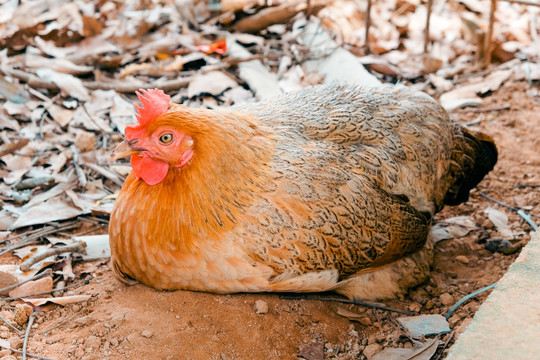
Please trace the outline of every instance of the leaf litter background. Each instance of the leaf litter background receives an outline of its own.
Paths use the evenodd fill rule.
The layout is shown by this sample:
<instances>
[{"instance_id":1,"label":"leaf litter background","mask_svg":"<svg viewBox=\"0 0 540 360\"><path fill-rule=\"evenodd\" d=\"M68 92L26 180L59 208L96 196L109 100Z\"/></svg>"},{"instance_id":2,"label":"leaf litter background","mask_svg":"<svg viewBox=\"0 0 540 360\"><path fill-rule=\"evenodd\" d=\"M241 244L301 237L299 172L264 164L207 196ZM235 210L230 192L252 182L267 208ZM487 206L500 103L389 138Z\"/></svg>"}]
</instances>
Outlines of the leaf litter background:
<instances>
[{"instance_id":1,"label":"leaf litter background","mask_svg":"<svg viewBox=\"0 0 540 360\"><path fill-rule=\"evenodd\" d=\"M414 0L376 1L372 6L367 47L365 33L367 1L223 1L219 3L187 0L126 2L41 0L27 1L0 0L0 267L1 309L0 360L22 356L13 350L55 359L246 359L250 358L443 359L448 347L470 321L487 293L480 294L457 309L443 325L451 330L433 329L437 336L420 336L403 324L447 311L458 299L499 279L530 237L531 225L515 212L521 208L533 222L539 223L540 139L538 7L498 2L490 48L485 46L490 0L435 1L432 8L429 51L423 54L426 5ZM248 294L228 296L185 292L161 293L143 286L125 287L114 280L108 264L107 225L114 198L130 168L128 162L110 163L109 152L121 140L124 127L134 121L134 91L140 88L162 88L178 103L209 108L249 102L323 82L347 81L373 87L380 82L401 82L437 97L455 120L492 135L500 149L500 163L463 206L448 208L438 216L436 258L432 279L402 298L385 304L411 313L407 316L396 312L327 301L280 299L278 295ZM480 67L489 51L493 61L487 69ZM31 326L25 347L24 331Z\"/></svg>"}]
</instances>

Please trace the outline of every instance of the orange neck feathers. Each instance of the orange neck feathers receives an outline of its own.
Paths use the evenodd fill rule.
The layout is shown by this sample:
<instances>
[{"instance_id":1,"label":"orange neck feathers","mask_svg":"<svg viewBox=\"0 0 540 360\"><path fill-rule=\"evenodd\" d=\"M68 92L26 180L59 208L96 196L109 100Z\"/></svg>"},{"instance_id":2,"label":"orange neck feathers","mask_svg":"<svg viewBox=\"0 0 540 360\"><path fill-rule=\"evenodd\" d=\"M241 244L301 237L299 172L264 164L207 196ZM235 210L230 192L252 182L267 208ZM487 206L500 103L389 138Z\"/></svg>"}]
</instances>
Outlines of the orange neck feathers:
<instances>
[{"instance_id":1,"label":"orange neck feathers","mask_svg":"<svg viewBox=\"0 0 540 360\"><path fill-rule=\"evenodd\" d=\"M160 116L148 125L148 131L164 126L174 127L194 139L194 155L190 162L181 168L171 166L165 179L156 185L151 186L140 180L132 173L125 182L121 195L126 206L136 206L139 216L131 226L139 226L143 238L155 246L184 251L193 251L199 241L216 240L223 234L234 227L241 214L253 201L253 194L259 193L269 170L268 164L273 154L272 132L251 115L223 110L212 110L194 109L172 104L168 112Z\"/></svg>"}]
</instances>

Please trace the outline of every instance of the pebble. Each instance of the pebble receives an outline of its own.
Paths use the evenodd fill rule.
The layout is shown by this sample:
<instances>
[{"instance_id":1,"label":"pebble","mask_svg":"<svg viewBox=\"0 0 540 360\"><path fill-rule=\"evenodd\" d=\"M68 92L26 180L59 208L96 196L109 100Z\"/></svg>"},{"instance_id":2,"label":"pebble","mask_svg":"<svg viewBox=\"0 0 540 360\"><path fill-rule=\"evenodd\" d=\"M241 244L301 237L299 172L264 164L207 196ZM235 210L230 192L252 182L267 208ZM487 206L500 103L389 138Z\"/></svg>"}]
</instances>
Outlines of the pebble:
<instances>
[{"instance_id":1,"label":"pebble","mask_svg":"<svg viewBox=\"0 0 540 360\"><path fill-rule=\"evenodd\" d=\"M439 299L442 305L449 306L454 304L455 300L453 296L451 294L447 293L444 293L439 296Z\"/></svg>"},{"instance_id":2,"label":"pebble","mask_svg":"<svg viewBox=\"0 0 540 360\"><path fill-rule=\"evenodd\" d=\"M153 336L153 332L152 332L149 330L145 330L141 332L141 335L146 338L151 338Z\"/></svg>"},{"instance_id":3,"label":"pebble","mask_svg":"<svg viewBox=\"0 0 540 360\"><path fill-rule=\"evenodd\" d=\"M128 335L127 334L126 339L127 341L133 344L134 343L136 342L137 338L137 337L136 333L132 333Z\"/></svg>"},{"instance_id":4,"label":"pebble","mask_svg":"<svg viewBox=\"0 0 540 360\"><path fill-rule=\"evenodd\" d=\"M420 303L414 302L410 304L409 303L408 309L413 312L419 312L421 309L422 305Z\"/></svg>"},{"instance_id":5,"label":"pebble","mask_svg":"<svg viewBox=\"0 0 540 360\"><path fill-rule=\"evenodd\" d=\"M369 360L375 355L381 351L382 349L381 345L374 343L374 344L367 345L363 351L363 355Z\"/></svg>"},{"instance_id":6,"label":"pebble","mask_svg":"<svg viewBox=\"0 0 540 360\"><path fill-rule=\"evenodd\" d=\"M17 336L14 336L8 339L10 346L10 347L14 349L18 349L22 348L23 344L23 339L22 339Z\"/></svg>"},{"instance_id":7,"label":"pebble","mask_svg":"<svg viewBox=\"0 0 540 360\"><path fill-rule=\"evenodd\" d=\"M110 345L114 347L118 346L119 343L117 338L113 338L111 339L110 340Z\"/></svg>"},{"instance_id":8,"label":"pebble","mask_svg":"<svg viewBox=\"0 0 540 360\"><path fill-rule=\"evenodd\" d=\"M30 305L26 304L17 304L15 308L14 315L14 319L16 323L20 325L24 325L28 320L29 316L33 313L33 309Z\"/></svg>"},{"instance_id":9,"label":"pebble","mask_svg":"<svg viewBox=\"0 0 540 360\"><path fill-rule=\"evenodd\" d=\"M15 356L11 355L7 355L2 357L1 356L0 360L17 360L17 358Z\"/></svg>"},{"instance_id":10,"label":"pebble","mask_svg":"<svg viewBox=\"0 0 540 360\"><path fill-rule=\"evenodd\" d=\"M85 347L90 348L99 348L101 344L101 340L98 337L91 335L87 337L84 343Z\"/></svg>"},{"instance_id":11,"label":"pebble","mask_svg":"<svg viewBox=\"0 0 540 360\"><path fill-rule=\"evenodd\" d=\"M84 351L82 347L78 347L80 348L77 348L74 354L75 356L75 358L80 359L84 356Z\"/></svg>"},{"instance_id":12,"label":"pebble","mask_svg":"<svg viewBox=\"0 0 540 360\"><path fill-rule=\"evenodd\" d=\"M464 264L469 264L470 261L468 257L464 255L459 255L455 257L455 260Z\"/></svg>"},{"instance_id":13,"label":"pebble","mask_svg":"<svg viewBox=\"0 0 540 360\"><path fill-rule=\"evenodd\" d=\"M259 314L266 314L268 311L268 305L265 301L261 300L257 300L255 303L254 308L256 313Z\"/></svg>"}]
</instances>

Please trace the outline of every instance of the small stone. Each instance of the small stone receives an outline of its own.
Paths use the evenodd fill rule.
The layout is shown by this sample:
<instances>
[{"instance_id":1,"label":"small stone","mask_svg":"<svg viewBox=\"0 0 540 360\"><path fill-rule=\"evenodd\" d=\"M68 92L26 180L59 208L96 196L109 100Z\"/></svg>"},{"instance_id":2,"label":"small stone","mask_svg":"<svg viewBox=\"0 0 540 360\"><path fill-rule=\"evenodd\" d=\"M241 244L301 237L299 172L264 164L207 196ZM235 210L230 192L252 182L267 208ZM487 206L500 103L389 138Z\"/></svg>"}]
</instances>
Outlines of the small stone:
<instances>
[{"instance_id":1,"label":"small stone","mask_svg":"<svg viewBox=\"0 0 540 360\"><path fill-rule=\"evenodd\" d=\"M324 358L324 346L322 343L318 342L314 342L304 346L299 350L298 355L303 358L309 360L323 360Z\"/></svg>"},{"instance_id":2,"label":"small stone","mask_svg":"<svg viewBox=\"0 0 540 360\"><path fill-rule=\"evenodd\" d=\"M485 247L486 249L492 252L498 252L507 255L511 254L519 250L520 246L516 246L512 244L509 240L500 238L494 238L496 239L491 239L487 241L486 240Z\"/></svg>"},{"instance_id":3,"label":"small stone","mask_svg":"<svg viewBox=\"0 0 540 360\"><path fill-rule=\"evenodd\" d=\"M85 347L88 348L93 348L95 349L100 347L101 343L101 339L95 336L91 335L87 337L84 343Z\"/></svg>"},{"instance_id":4,"label":"small stone","mask_svg":"<svg viewBox=\"0 0 540 360\"><path fill-rule=\"evenodd\" d=\"M141 335L146 338L150 338L154 335L153 334L152 332L148 330L145 330L141 332Z\"/></svg>"},{"instance_id":5,"label":"small stone","mask_svg":"<svg viewBox=\"0 0 540 360\"><path fill-rule=\"evenodd\" d=\"M422 305L420 303L414 302L410 304L409 303L408 309L413 312L419 312L421 309Z\"/></svg>"},{"instance_id":6,"label":"small stone","mask_svg":"<svg viewBox=\"0 0 540 360\"><path fill-rule=\"evenodd\" d=\"M11 351L8 349L4 349L0 350L0 357L2 357L6 356L11 355Z\"/></svg>"},{"instance_id":7,"label":"small stone","mask_svg":"<svg viewBox=\"0 0 540 360\"><path fill-rule=\"evenodd\" d=\"M114 347L118 346L119 343L117 338L112 338L110 341L110 345Z\"/></svg>"},{"instance_id":8,"label":"small stone","mask_svg":"<svg viewBox=\"0 0 540 360\"><path fill-rule=\"evenodd\" d=\"M74 312L78 312L82 309L81 308L79 305L75 304L73 306L72 304L72 309Z\"/></svg>"},{"instance_id":9,"label":"small stone","mask_svg":"<svg viewBox=\"0 0 540 360\"><path fill-rule=\"evenodd\" d=\"M91 324L94 320L89 316L84 316L79 318L78 318L73 321L76 323L82 325L87 325Z\"/></svg>"},{"instance_id":10,"label":"small stone","mask_svg":"<svg viewBox=\"0 0 540 360\"><path fill-rule=\"evenodd\" d=\"M126 340L131 343L133 344L134 343L137 341L137 337L136 332L135 334L134 332L126 336Z\"/></svg>"},{"instance_id":11,"label":"small stone","mask_svg":"<svg viewBox=\"0 0 540 360\"><path fill-rule=\"evenodd\" d=\"M0 338L5 339L9 338L11 334L10 333L9 331L0 331Z\"/></svg>"},{"instance_id":12,"label":"small stone","mask_svg":"<svg viewBox=\"0 0 540 360\"><path fill-rule=\"evenodd\" d=\"M439 296L439 299L442 305L448 306L454 304L455 301L453 296L451 294L447 293L444 293Z\"/></svg>"},{"instance_id":13,"label":"small stone","mask_svg":"<svg viewBox=\"0 0 540 360\"><path fill-rule=\"evenodd\" d=\"M77 348L74 354L75 356L75 358L80 359L84 356L84 349L82 347L78 347L80 348Z\"/></svg>"},{"instance_id":14,"label":"small stone","mask_svg":"<svg viewBox=\"0 0 540 360\"><path fill-rule=\"evenodd\" d=\"M382 350L382 348L380 344L374 343L375 344L371 344L365 347L363 351L363 355L369 360L378 353Z\"/></svg>"},{"instance_id":15,"label":"small stone","mask_svg":"<svg viewBox=\"0 0 540 360\"><path fill-rule=\"evenodd\" d=\"M9 337L8 341L12 349L18 349L22 348L23 344L23 339L20 338L16 336L14 336L10 338Z\"/></svg>"},{"instance_id":16,"label":"small stone","mask_svg":"<svg viewBox=\"0 0 540 360\"><path fill-rule=\"evenodd\" d=\"M14 319L16 323L20 325L24 325L28 320L29 316L33 313L33 307L27 304L17 304L15 308L14 315Z\"/></svg>"},{"instance_id":17,"label":"small stone","mask_svg":"<svg viewBox=\"0 0 540 360\"><path fill-rule=\"evenodd\" d=\"M486 229L490 229L494 228L494 224L488 219L484 219L481 225L481 227L482 227Z\"/></svg>"},{"instance_id":18,"label":"small stone","mask_svg":"<svg viewBox=\"0 0 540 360\"><path fill-rule=\"evenodd\" d=\"M0 360L17 360L17 358L15 356L11 355L7 355L2 357L1 356Z\"/></svg>"},{"instance_id":19,"label":"small stone","mask_svg":"<svg viewBox=\"0 0 540 360\"><path fill-rule=\"evenodd\" d=\"M256 313L259 314L266 314L268 311L268 303L262 300L257 300L255 303L254 308Z\"/></svg>"},{"instance_id":20,"label":"small stone","mask_svg":"<svg viewBox=\"0 0 540 360\"><path fill-rule=\"evenodd\" d=\"M459 255L455 257L455 260L464 264L469 264L470 261L468 257L464 255Z\"/></svg>"},{"instance_id":21,"label":"small stone","mask_svg":"<svg viewBox=\"0 0 540 360\"><path fill-rule=\"evenodd\" d=\"M75 145L81 152L85 152L93 150L95 146L96 141L95 140L95 136L93 133L81 130L80 129L77 133L75 140Z\"/></svg>"}]
</instances>

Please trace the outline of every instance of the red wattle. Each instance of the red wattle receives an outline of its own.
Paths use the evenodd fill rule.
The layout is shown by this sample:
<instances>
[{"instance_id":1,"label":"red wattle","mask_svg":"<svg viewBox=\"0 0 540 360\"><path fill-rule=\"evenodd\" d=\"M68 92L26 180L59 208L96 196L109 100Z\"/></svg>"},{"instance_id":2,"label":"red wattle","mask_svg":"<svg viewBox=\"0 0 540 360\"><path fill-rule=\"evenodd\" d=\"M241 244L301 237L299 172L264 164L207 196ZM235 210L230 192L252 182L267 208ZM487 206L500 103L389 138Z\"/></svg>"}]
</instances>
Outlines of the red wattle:
<instances>
[{"instance_id":1,"label":"red wattle","mask_svg":"<svg viewBox=\"0 0 540 360\"><path fill-rule=\"evenodd\" d=\"M169 168L169 164L163 161L153 159L147 156L139 157L141 156L131 156L131 163L132 169L134 173L138 178L142 178L148 185L154 185L159 183L166 177Z\"/></svg>"}]
</instances>

